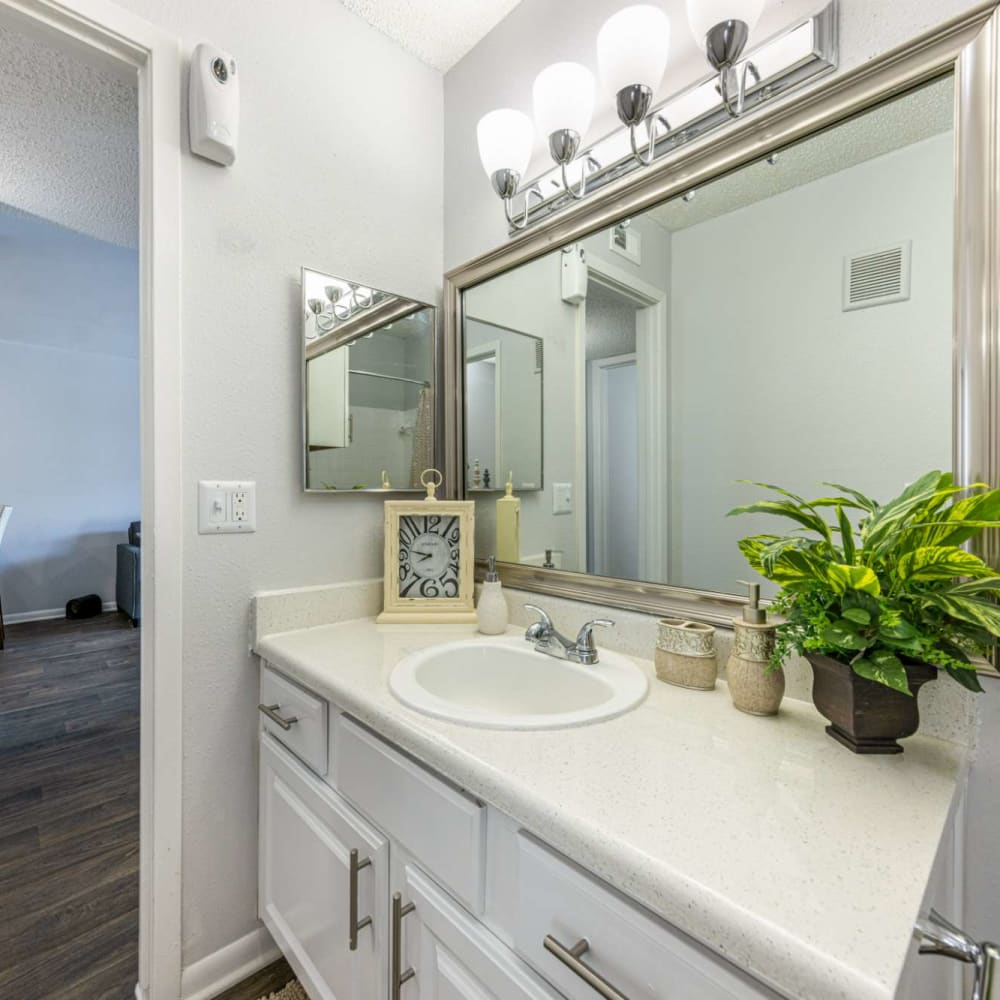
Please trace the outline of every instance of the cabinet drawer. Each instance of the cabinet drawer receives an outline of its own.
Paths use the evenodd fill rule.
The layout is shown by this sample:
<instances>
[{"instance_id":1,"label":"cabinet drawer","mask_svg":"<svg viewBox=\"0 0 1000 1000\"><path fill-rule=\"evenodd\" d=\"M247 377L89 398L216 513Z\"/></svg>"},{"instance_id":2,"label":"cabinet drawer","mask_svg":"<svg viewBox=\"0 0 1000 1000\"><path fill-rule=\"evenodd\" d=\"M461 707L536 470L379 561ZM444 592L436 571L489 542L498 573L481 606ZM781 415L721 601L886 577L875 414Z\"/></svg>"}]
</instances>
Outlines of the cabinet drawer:
<instances>
[{"instance_id":1,"label":"cabinet drawer","mask_svg":"<svg viewBox=\"0 0 1000 1000\"><path fill-rule=\"evenodd\" d=\"M593 1000L600 995L580 974L545 947L546 938L568 951L583 940L589 947L577 958L630 1000L774 1000L777 996L698 944L625 899L609 887L523 833L518 838L518 905L514 936L515 950L571 1000Z\"/></svg>"},{"instance_id":2,"label":"cabinet drawer","mask_svg":"<svg viewBox=\"0 0 1000 1000\"><path fill-rule=\"evenodd\" d=\"M334 724L336 787L378 826L419 860L422 866L474 912L481 913L483 906L485 855L485 810L483 806L411 760L345 716L338 716Z\"/></svg>"},{"instance_id":3,"label":"cabinet drawer","mask_svg":"<svg viewBox=\"0 0 1000 1000\"><path fill-rule=\"evenodd\" d=\"M327 773L328 721L328 707L326 701L307 691L267 666L262 668L260 712L263 729L289 749L321 777ZM287 728L266 713L263 708L269 708L274 716L290 723Z\"/></svg>"}]
</instances>

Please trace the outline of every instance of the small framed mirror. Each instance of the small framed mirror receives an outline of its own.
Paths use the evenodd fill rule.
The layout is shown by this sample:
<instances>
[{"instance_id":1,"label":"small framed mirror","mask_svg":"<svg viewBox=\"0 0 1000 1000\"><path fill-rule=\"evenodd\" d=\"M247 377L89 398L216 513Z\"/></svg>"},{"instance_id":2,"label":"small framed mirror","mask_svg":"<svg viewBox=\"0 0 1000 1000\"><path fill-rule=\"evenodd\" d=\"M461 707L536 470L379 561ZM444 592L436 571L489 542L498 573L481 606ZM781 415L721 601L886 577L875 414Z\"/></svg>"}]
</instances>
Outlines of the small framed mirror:
<instances>
[{"instance_id":1,"label":"small framed mirror","mask_svg":"<svg viewBox=\"0 0 1000 1000\"><path fill-rule=\"evenodd\" d=\"M419 481L422 470L435 466L438 451L435 394L437 346L435 307L341 277L304 268L302 272L302 331L303 469L305 491L338 494L372 491L410 492L423 490Z\"/></svg>"}]
</instances>

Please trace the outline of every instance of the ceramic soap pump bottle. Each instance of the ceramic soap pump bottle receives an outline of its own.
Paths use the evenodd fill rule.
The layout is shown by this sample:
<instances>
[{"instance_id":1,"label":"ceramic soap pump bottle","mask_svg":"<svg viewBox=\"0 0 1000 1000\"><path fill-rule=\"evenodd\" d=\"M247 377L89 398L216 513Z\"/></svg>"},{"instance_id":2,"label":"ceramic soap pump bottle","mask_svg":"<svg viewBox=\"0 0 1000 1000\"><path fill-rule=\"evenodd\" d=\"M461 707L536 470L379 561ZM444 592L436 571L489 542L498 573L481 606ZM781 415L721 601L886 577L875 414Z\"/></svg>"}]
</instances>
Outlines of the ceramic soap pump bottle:
<instances>
[{"instance_id":1,"label":"ceramic soap pump bottle","mask_svg":"<svg viewBox=\"0 0 1000 1000\"><path fill-rule=\"evenodd\" d=\"M741 617L734 620L734 632L733 649L727 664L727 680L734 707L749 714L764 716L777 714L786 687L783 671L770 669L770 658L774 651L776 632L775 627L767 622L766 611L759 606L760 584L738 581L748 588L749 598Z\"/></svg>"},{"instance_id":2,"label":"ceramic soap pump bottle","mask_svg":"<svg viewBox=\"0 0 1000 1000\"><path fill-rule=\"evenodd\" d=\"M499 576L495 568L496 560L494 556L488 558L488 568L481 591L476 611L479 632L488 635L502 635L507 629L509 613Z\"/></svg>"}]
</instances>

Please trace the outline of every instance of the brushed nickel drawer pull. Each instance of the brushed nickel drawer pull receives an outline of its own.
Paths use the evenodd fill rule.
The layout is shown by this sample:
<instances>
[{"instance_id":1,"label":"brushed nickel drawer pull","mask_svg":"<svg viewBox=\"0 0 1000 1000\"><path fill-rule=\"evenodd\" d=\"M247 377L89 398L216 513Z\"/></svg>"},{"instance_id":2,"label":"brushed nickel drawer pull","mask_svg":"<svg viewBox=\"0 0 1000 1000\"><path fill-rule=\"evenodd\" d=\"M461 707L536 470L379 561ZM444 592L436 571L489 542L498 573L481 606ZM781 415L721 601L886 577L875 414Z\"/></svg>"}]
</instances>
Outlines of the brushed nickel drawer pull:
<instances>
[{"instance_id":1,"label":"brushed nickel drawer pull","mask_svg":"<svg viewBox=\"0 0 1000 1000\"><path fill-rule=\"evenodd\" d=\"M373 864L370 857L359 860L359 853L358 849L352 849L350 853L349 902L349 951L356 951L358 946L358 934L360 930L373 924L371 915L365 917L359 921L358 912L359 872Z\"/></svg>"},{"instance_id":2,"label":"brushed nickel drawer pull","mask_svg":"<svg viewBox=\"0 0 1000 1000\"><path fill-rule=\"evenodd\" d=\"M286 731L290 730L292 726L299 721L297 717L284 718L279 714L280 704L266 705L261 702L258 706L259 711L276 724Z\"/></svg>"},{"instance_id":3,"label":"brushed nickel drawer pull","mask_svg":"<svg viewBox=\"0 0 1000 1000\"><path fill-rule=\"evenodd\" d=\"M392 943L391 966L391 1000L401 1000L401 987L415 976L415 970L409 966L405 971L401 971L402 963L402 919L415 910L415 906L412 901L403 906L401 894L397 892L392 895Z\"/></svg>"},{"instance_id":4,"label":"brushed nickel drawer pull","mask_svg":"<svg viewBox=\"0 0 1000 1000\"><path fill-rule=\"evenodd\" d=\"M589 949L589 943L585 938L580 940L569 949L551 935L546 935L543 943L545 948L606 1000L629 1000L626 996L618 990L589 966L580 959Z\"/></svg>"}]
</instances>

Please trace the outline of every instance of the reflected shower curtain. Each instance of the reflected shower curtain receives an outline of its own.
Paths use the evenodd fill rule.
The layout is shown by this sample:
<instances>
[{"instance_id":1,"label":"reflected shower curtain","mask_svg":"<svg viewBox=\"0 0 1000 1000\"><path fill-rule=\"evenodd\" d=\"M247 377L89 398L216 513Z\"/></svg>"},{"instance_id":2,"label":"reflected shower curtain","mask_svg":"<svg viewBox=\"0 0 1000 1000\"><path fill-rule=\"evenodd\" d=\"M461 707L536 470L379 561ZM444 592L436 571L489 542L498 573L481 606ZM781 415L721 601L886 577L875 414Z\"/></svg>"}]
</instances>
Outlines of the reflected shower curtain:
<instances>
[{"instance_id":1,"label":"reflected shower curtain","mask_svg":"<svg viewBox=\"0 0 1000 1000\"><path fill-rule=\"evenodd\" d=\"M433 467L434 457L434 428L433 424L434 392L432 387L424 386L419 393L413 435L413 447L411 467L411 487L420 488L420 477L426 469Z\"/></svg>"}]
</instances>

